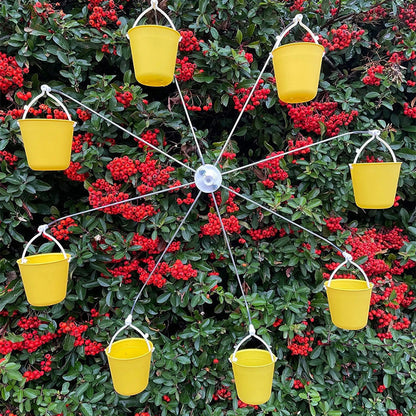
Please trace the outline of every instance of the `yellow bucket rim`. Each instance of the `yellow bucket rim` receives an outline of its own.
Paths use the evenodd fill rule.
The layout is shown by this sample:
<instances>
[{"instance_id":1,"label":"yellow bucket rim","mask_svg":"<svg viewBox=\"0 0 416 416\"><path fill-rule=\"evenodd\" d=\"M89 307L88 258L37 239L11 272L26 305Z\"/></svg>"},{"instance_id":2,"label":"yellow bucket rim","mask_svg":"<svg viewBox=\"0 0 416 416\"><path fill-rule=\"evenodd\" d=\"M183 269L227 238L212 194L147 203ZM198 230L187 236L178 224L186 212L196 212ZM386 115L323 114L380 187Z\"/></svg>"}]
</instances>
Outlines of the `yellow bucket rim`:
<instances>
[{"instance_id":1,"label":"yellow bucket rim","mask_svg":"<svg viewBox=\"0 0 416 416\"><path fill-rule=\"evenodd\" d=\"M310 45L313 47L317 47L323 51L324 53L325 49L322 45L312 42L294 42L287 44L278 46L278 47L273 50L272 53L278 50L292 46L301 45Z\"/></svg>"},{"instance_id":2,"label":"yellow bucket rim","mask_svg":"<svg viewBox=\"0 0 416 416\"><path fill-rule=\"evenodd\" d=\"M247 365L241 364L237 361L233 361L232 358L234 354L232 354L229 358L232 364L238 365L239 367L248 368L261 368L268 367L272 364L274 365L277 358L273 353L274 362L272 359L269 363L261 365L254 365L256 366L251 365ZM266 353L270 358L271 359L270 353L268 351L259 349L242 349L244 350L240 350L235 353L236 359L239 352L257 352Z\"/></svg>"},{"instance_id":3,"label":"yellow bucket rim","mask_svg":"<svg viewBox=\"0 0 416 416\"><path fill-rule=\"evenodd\" d=\"M339 288L332 286L328 286L329 282L328 281L324 282L324 286L328 289L331 289L339 291L350 292L354 292L372 290L374 286L374 283L370 282L369 281L369 286L368 288L367 283L365 280L353 279L335 279L331 281L331 284L335 282L345 282L356 283L358 282L363 283L367 286L366 287L358 289L348 288Z\"/></svg>"},{"instance_id":4,"label":"yellow bucket rim","mask_svg":"<svg viewBox=\"0 0 416 416\"><path fill-rule=\"evenodd\" d=\"M131 32L137 29L144 28L157 28L174 32L175 33L180 37L180 33L176 30L167 26L159 25L139 25L141 26L136 26L129 29L127 33L130 34L130 32Z\"/></svg>"},{"instance_id":5,"label":"yellow bucket rim","mask_svg":"<svg viewBox=\"0 0 416 416\"><path fill-rule=\"evenodd\" d=\"M400 165L403 163L401 162L365 162L361 163L351 163L350 166L364 165L367 166L387 166L396 165Z\"/></svg>"},{"instance_id":6,"label":"yellow bucket rim","mask_svg":"<svg viewBox=\"0 0 416 416\"><path fill-rule=\"evenodd\" d=\"M128 358L122 358L113 356L112 354L108 352L109 345L105 350L106 356L114 360L123 361L130 361L145 357L147 355L152 353L153 351L153 344L152 342L148 340L150 347L152 348L143 354L134 357ZM114 342L111 346L111 348L115 347L113 346L128 340L128 341L135 340L140 340L145 342L146 344L146 340L142 338L127 338L125 339L119 340Z\"/></svg>"},{"instance_id":7,"label":"yellow bucket rim","mask_svg":"<svg viewBox=\"0 0 416 416\"><path fill-rule=\"evenodd\" d=\"M43 263L30 263L28 262L22 263L22 258L18 259L17 262L19 265L26 266L43 266L49 264L53 264L58 263L64 261L68 261L71 259L71 255L68 253L66 253L67 257L65 258L63 254L64 253L60 253L56 252L58 253L43 253L34 255L26 256L25 259L32 259L45 256L46 255L59 255L63 257L61 258L56 260L50 261Z\"/></svg>"},{"instance_id":8,"label":"yellow bucket rim","mask_svg":"<svg viewBox=\"0 0 416 416\"><path fill-rule=\"evenodd\" d=\"M48 122L71 123L75 126L76 122L72 120L62 119L56 119L38 118L33 118L29 119L25 118L26 119L17 119L18 123L25 122Z\"/></svg>"}]
</instances>

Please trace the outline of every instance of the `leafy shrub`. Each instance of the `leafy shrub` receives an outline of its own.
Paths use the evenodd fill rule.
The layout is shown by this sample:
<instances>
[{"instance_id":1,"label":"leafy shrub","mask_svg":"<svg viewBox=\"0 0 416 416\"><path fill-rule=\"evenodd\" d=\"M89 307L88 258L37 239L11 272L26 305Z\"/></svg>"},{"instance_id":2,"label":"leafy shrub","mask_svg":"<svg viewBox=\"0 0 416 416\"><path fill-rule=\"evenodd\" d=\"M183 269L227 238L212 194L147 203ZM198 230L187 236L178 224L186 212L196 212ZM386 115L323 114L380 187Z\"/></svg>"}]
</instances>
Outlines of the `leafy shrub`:
<instances>
[{"instance_id":1,"label":"leafy shrub","mask_svg":"<svg viewBox=\"0 0 416 416\"><path fill-rule=\"evenodd\" d=\"M416 258L415 163L415 7L410 2L336 1L226 2L206 0L160 2L181 32L176 75L196 132L190 130L174 84L164 88L150 88L135 83L126 33L143 7L124 0L64 1L60 4L5 0L1 3L0 74L0 235L2 240L0 266L0 386L2 415L149 415L190 414L198 415L293 414L415 415L414 382L416 378L414 272ZM403 164L395 206L387 210L364 211L355 206L348 166L366 135L352 135L223 176L224 184L232 190L215 193L257 333L273 346L277 359L271 401L256 408L237 400L229 360L235 343L247 334L247 314L212 198L206 195L200 198L157 268L134 309L134 323L149 334L155 346L148 389L139 395L126 398L115 394L103 350L130 311L136 296L198 194L193 185L145 198L145 194L193 182L191 171L143 143L139 138L195 169L201 164L193 137L195 133L206 162L214 163L253 86L256 90L220 163L223 172L348 131L380 129ZM70 167L65 172L40 172L29 170L20 140L17 120L44 83L81 102L93 112L69 99L64 100L77 124ZM253 85L281 29L300 12L326 49L318 95L310 104L288 105L279 101L270 63L257 86ZM321 283L343 258L327 243L291 225L239 197L239 192L314 231L353 255L375 284L367 328L356 332L341 330L332 325ZM73 255L67 298L60 304L45 308L28 307L15 262L39 225L53 221L49 229ZM49 99L29 111L31 117L64 118ZM60 220L63 216L142 195L142 199ZM371 145L368 160L387 159L381 148ZM98 117L94 111L132 132L133 136ZM38 252L51 251L53 243L45 240ZM287 39L311 39L296 30Z\"/></svg>"}]
</instances>

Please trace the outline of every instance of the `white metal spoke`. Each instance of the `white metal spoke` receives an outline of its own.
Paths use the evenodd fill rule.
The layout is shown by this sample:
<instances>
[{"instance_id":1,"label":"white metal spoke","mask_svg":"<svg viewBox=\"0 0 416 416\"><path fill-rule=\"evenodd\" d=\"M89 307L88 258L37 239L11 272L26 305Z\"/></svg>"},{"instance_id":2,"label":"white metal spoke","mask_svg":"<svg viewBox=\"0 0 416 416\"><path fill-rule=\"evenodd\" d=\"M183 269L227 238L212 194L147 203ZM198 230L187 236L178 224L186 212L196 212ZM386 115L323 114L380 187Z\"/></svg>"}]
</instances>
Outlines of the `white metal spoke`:
<instances>
[{"instance_id":1,"label":"white metal spoke","mask_svg":"<svg viewBox=\"0 0 416 416\"><path fill-rule=\"evenodd\" d=\"M267 162L279 158L281 158L287 155L309 148L316 146L323 143L329 142L338 138L349 135L354 134L371 134L371 131L355 131L346 133L316 142L309 145L306 145L299 148L293 149L289 151L260 160L249 164L226 171L222 173L223 176L254 166L256 166L262 163Z\"/></svg>"},{"instance_id":2,"label":"white metal spoke","mask_svg":"<svg viewBox=\"0 0 416 416\"><path fill-rule=\"evenodd\" d=\"M130 198L125 200L112 203L82 211L72 214L56 219L48 224L47 223L47 227L48 227L67 218L69 218L85 214L91 212L118 205L137 200L156 195L183 188L194 184L194 182L183 184L161 190Z\"/></svg>"},{"instance_id":3,"label":"white metal spoke","mask_svg":"<svg viewBox=\"0 0 416 416\"><path fill-rule=\"evenodd\" d=\"M236 263L232 251L228 237L224 226L218 205L215 198L215 194L211 192L211 194L215 207L220 223L222 230L225 242L228 249L229 253L233 266L234 270L244 301L248 316L249 325L253 325L252 324L251 316L247 300L241 280L238 272Z\"/></svg>"},{"instance_id":4,"label":"white metal spoke","mask_svg":"<svg viewBox=\"0 0 416 416\"><path fill-rule=\"evenodd\" d=\"M240 112L235 123L226 140L214 165L215 166L218 164L232 137L237 127L239 122L243 115L246 108L249 103L251 98L255 92L255 88L259 82L271 58L271 54L270 53L262 69L261 70L259 75L249 94L249 95Z\"/></svg>"},{"instance_id":5,"label":"white metal spoke","mask_svg":"<svg viewBox=\"0 0 416 416\"><path fill-rule=\"evenodd\" d=\"M52 91L60 94L76 103L81 106L85 108L89 111L94 114L128 134L141 142L156 151L162 154L169 159L174 162L179 164L184 167L188 170L195 172L195 170L189 166L171 156L167 153L155 146L128 130L116 123L87 106L81 102L66 94L59 90L51 89Z\"/></svg>"},{"instance_id":6,"label":"white metal spoke","mask_svg":"<svg viewBox=\"0 0 416 416\"><path fill-rule=\"evenodd\" d=\"M231 192L245 200L254 204L266 211L291 224L322 240L333 247L333 248L342 253L344 251L330 241L316 233L289 219L285 217L273 210L253 200L248 197L237 192L221 184L221 187Z\"/></svg>"},{"instance_id":7,"label":"white metal spoke","mask_svg":"<svg viewBox=\"0 0 416 416\"><path fill-rule=\"evenodd\" d=\"M203 165L205 164L204 160L199 144L198 140L196 136L194 128L190 118L188 110L185 102L178 82L176 76L174 78L175 82L185 113L187 120L188 121L192 136L193 136L194 140L197 150L198 155Z\"/></svg>"},{"instance_id":8,"label":"white metal spoke","mask_svg":"<svg viewBox=\"0 0 416 416\"><path fill-rule=\"evenodd\" d=\"M130 314L132 315L134 311L135 306L141 295L157 268L167 252L177 235L179 231L185 222L188 216L189 215L199 199L202 193L201 190L196 197L178 226L170 240L154 266L139 292L135 298L131 310Z\"/></svg>"}]
</instances>

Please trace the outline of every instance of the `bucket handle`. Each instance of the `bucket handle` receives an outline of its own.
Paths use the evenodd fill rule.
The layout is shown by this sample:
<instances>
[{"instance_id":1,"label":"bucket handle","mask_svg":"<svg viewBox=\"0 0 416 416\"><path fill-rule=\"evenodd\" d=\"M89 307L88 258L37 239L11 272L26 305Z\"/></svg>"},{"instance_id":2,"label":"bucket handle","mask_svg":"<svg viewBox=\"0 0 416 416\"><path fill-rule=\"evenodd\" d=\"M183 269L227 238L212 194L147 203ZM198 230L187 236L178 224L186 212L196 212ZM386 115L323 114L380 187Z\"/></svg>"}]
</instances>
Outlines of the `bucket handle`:
<instances>
[{"instance_id":1,"label":"bucket handle","mask_svg":"<svg viewBox=\"0 0 416 416\"><path fill-rule=\"evenodd\" d=\"M351 255L347 253L343 253L345 260L335 268L331 274L327 284L327 286L324 286L325 288L330 287L330 283L333 278L338 270L344 266L344 265L351 264L357 268L362 274L366 280L367 286L369 289L371 288L370 283L366 274L364 270L357 264L353 261L352 262L352 257Z\"/></svg>"},{"instance_id":2,"label":"bucket handle","mask_svg":"<svg viewBox=\"0 0 416 416\"><path fill-rule=\"evenodd\" d=\"M151 6L144 10L137 18L133 24L132 28L133 28L138 25L139 22L144 16L146 14L150 11L155 10L159 11L167 20L172 28L176 31L176 28L173 22L170 18L162 9L158 7L158 1L156 0L151 0ZM128 39L128 33L126 36L127 36Z\"/></svg>"},{"instance_id":3,"label":"bucket handle","mask_svg":"<svg viewBox=\"0 0 416 416\"><path fill-rule=\"evenodd\" d=\"M60 100L56 97L50 93L51 89L52 88L45 84L41 86L41 93L32 99L32 101L24 107L25 110L22 119L25 119L30 108L31 107L42 97L46 95L47 96L51 98L57 105L63 109L69 121L73 121L72 120L71 116L68 110L61 100ZM74 122L74 127L76 123L77 122Z\"/></svg>"},{"instance_id":4,"label":"bucket handle","mask_svg":"<svg viewBox=\"0 0 416 416\"><path fill-rule=\"evenodd\" d=\"M237 362L237 357L236 359L235 355L242 344L249 339L253 337L257 339L263 343L270 354L272 362L275 362L277 359L274 355L271 350L271 348L262 338L257 335L256 335L254 327L251 323L249 326L249 334L240 341L236 347L230 359L230 362Z\"/></svg>"},{"instance_id":5,"label":"bucket handle","mask_svg":"<svg viewBox=\"0 0 416 416\"><path fill-rule=\"evenodd\" d=\"M272 50L274 50L278 47L285 36L288 32L298 24L308 32L311 36L313 40L316 44L320 44L318 42L318 36L317 36L312 32L308 26L307 26L302 22L303 16L302 14L297 14L293 19L292 23L287 26L283 31L281 34L276 37L276 42Z\"/></svg>"},{"instance_id":6,"label":"bucket handle","mask_svg":"<svg viewBox=\"0 0 416 416\"><path fill-rule=\"evenodd\" d=\"M108 347L108 353L112 352L111 351L112 345L114 342L117 335L125 329L130 327L140 334L144 339L147 345L149 352L150 352L154 351L154 347L152 348L148 340L149 334L145 333L143 333L140 329L133 325L132 324L132 316L130 313L127 318L125 320L125 325L124 325L117 331L116 332L112 338Z\"/></svg>"},{"instance_id":7,"label":"bucket handle","mask_svg":"<svg viewBox=\"0 0 416 416\"><path fill-rule=\"evenodd\" d=\"M23 264L27 262L27 260L25 257L28 249L35 239L37 239L39 236L44 235L54 241L61 251L65 259L69 262L71 259L67 254L64 249L63 247L55 237L47 233L46 230L49 227L46 225L42 225L38 227L38 233L29 241L25 247L22 255L21 262Z\"/></svg>"},{"instance_id":8,"label":"bucket handle","mask_svg":"<svg viewBox=\"0 0 416 416\"><path fill-rule=\"evenodd\" d=\"M359 156L366 146L374 140L377 140L383 144L387 149L390 153L393 159L393 162L396 163L397 161L396 157L393 150L392 149L388 143L380 137L380 131L378 130L373 130L371 131L372 137L365 142L357 151L357 153L353 163L357 163Z\"/></svg>"}]
</instances>

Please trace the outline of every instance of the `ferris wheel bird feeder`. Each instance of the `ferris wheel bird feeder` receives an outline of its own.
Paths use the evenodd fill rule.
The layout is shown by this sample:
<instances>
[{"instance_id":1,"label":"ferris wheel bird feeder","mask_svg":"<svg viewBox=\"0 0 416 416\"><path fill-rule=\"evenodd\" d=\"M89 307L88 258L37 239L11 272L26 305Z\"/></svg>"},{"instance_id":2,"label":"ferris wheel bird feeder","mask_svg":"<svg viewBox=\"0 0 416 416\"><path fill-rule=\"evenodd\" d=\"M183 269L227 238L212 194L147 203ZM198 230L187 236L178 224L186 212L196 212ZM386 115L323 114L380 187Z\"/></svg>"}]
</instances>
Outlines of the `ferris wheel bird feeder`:
<instances>
[{"instance_id":1,"label":"ferris wheel bird feeder","mask_svg":"<svg viewBox=\"0 0 416 416\"><path fill-rule=\"evenodd\" d=\"M392 149L387 142L380 137L380 132L376 129L370 139L365 142L358 150L354 161L350 166L353 188L356 205L361 208L370 209L383 209L390 208L394 203L397 189L401 166L401 162L397 162L396 157ZM374 140L379 140L388 150L392 156L393 162L387 162L357 163L360 155L367 145Z\"/></svg>"},{"instance_id":2,"label":"ferris wheel bird feeder","mask_svg":"<svg viewBox=\"0 0 416 416\"><path fill-rule=\"evenodd\" d=\"M33 306L48 306L56 304L64 300L66 296L69 267L71 255L65 251L60 243L51 235L46 233L47 225L43 225L39 227L38 232L27 244L22 254L22 258L17 261L21 275L26 296L29 303ZM60 248L61 252L45 253L26 256L27 251L33 242L41 235L51 239Z\"/></svg>"},{"instance_id":3,"label":"ferris wheel bird feeder","mask_svg":"<svg viewBox=\"0 0 416 416\"><path fill-rule=\"evenodd\" d=\"M25 107L25 111L22 117L18 122L20 129L26 155L29 166L32 170L51 171L66 170L70 164L74 128L76 124L72 119L67 109L59 99L50 93L51 89L48 85L42 85L41 90L42 92L37 96ZM50 98L59 106L63 109L68 119L26 119L29 110L39 99L45 95Z\"/></svg>"},{"instance_id":4,"label":"ferris wheel bird feeder","mask_svg":"<svg viewBox=\"0 0 416 416\"><path fill-rule=\"evenodd\" d=\"M317 94L322 61L324 54L324 47L318 43L317 37L302 21L303 16L299 14L294 18L292 23L284 29L281 35L277 36L276 42L273 48L272 55L278 95L281 100L287 103L300 103L312 100ZM279 46L287 33L298 24L308 32L314 42L297 42Z\"/></svg>"},{"instance_id":5,"label":"ferris wheel bird feeder","mask_svg":"<svg viewBox=\"0 0 416 416\"><path fill-rule=\"evenodd\" d=\"M147 86L159 87L169 85L173 80L176 62L178 46L181 37L168 15L161 9L157 5L157 1L152 0L151 6L142 12L135 21L132 28L128 32L127 36L129 39L135 75L138 82ZM137 26L139 22L146 14L152 10L160 12L168 21L171 27L156 25L143 25Z\"/></svg>"}]
</instances>

